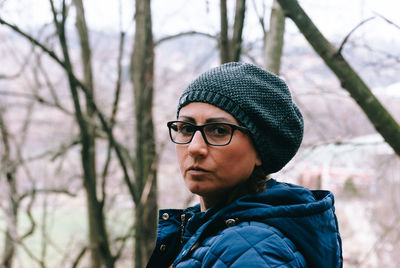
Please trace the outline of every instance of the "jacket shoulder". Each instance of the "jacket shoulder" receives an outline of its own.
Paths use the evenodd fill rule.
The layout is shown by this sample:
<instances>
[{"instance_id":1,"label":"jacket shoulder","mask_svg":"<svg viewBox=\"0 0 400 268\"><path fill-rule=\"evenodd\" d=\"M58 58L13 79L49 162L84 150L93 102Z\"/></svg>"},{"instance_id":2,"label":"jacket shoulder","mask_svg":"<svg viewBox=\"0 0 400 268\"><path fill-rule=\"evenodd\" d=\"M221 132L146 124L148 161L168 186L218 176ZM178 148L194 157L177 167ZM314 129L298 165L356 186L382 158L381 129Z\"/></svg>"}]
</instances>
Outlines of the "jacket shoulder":
<instances>
[{"instance_id":1,"label":"jacket shoulder","mask_svg":"<svg viewBox=\"0 0 400 268\"><path fill-rule=\"evenodd\" d=\"M221 231L216 235L205 239L203 243L204 247L208 248L207 252L203 258L202 263L205 267L251 267L279 267L306 267L305 260L301 253L297 250L294 244L277 229L265 223L251 221L249 222L243 222L235 226L227 228Z\"/></svg>"}]
</instances>

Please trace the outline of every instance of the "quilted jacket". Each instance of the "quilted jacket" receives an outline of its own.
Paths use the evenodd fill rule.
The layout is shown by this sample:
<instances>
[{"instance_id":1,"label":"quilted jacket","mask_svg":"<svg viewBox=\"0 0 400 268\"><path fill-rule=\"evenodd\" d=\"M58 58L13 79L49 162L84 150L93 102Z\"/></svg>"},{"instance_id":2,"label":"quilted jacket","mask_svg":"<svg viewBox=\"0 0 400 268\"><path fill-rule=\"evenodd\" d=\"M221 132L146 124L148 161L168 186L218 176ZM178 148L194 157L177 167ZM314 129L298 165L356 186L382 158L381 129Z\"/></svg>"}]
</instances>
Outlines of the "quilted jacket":
<instances>
[{"instance_id":1,"label":"quilted jacket","mask_svg":"<svg viewBox=\"0 0 400 268\"><path fill-rule=\"evenodd\" d=\"M311 191L302 187L285 183L280 183L273 179L267 181L267 190L261 193L243 196L225 207L213 207L201 213L199 205L182 210L169 209L160 211L159 223L156 246L147 266L151 268L174 267L180 268L187 267L310 267L320 268L343 267L341 241L336 217L334 213L334 198L331 192L325 191Z\"/></svg>"}]
</instances>

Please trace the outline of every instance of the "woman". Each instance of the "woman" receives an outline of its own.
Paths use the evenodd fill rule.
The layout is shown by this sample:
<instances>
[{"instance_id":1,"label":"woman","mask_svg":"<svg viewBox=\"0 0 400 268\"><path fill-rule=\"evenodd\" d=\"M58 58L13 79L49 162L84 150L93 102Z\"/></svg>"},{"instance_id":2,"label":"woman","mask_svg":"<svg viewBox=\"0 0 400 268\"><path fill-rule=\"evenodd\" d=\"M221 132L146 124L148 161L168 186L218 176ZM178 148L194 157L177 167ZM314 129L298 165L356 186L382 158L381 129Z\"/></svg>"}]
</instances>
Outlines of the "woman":
<instances>
[{"instance_id":1,"label":"woman","mask_svg":"<svg viewBox=\"0 0 400 268\"><path fill-rule=\"evenodd\" d=\"M183 210L161 210L156 247L148 263L149 267L342 267L341 241L334 209L334 197L329 191L310 191L302 187L266 179L266 175L280 170L297 152L303 136L303 121L301 113L293 102L287 86L280 78L253 65L244 63L227 63L204 73L189 85L180 98L177 113L177 120L168 122L171 140L175 143L181 172L186 185L190 191L200 197L200 204Z\"/></svg>"}]
</instances>

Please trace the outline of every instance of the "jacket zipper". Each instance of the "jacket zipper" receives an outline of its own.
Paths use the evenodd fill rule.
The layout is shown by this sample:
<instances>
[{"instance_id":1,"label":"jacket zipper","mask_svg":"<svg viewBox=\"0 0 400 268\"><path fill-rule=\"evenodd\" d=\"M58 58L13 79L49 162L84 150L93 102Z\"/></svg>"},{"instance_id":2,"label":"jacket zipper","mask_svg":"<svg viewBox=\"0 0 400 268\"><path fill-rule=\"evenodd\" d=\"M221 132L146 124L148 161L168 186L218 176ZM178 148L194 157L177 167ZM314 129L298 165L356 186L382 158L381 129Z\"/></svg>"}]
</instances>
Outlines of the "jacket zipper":
<instances>
[{"instance_id":1,"label":"jacket zipper","mask_svg":"<svg viewBox=\"0 0 400 268\"><path fill-rule=\"evenodd\" d=\"M187 215L183 214L181 216L181 230L180 243L183 244L184 236L185 222L186 216Z\"/></svg>"}]
</instances>

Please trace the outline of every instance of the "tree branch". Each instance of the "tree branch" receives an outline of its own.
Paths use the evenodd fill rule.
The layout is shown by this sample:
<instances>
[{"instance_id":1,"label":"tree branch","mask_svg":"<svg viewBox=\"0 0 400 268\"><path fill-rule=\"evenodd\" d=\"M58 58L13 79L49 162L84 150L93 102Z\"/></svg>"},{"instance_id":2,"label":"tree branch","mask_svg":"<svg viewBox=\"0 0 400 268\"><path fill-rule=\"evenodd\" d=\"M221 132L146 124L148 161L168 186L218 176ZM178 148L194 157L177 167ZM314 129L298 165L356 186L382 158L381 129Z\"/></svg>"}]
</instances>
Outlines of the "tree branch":
<instances>
[{"instance_id":1,"label":"tree branch","mask_svg":"<svg viewBox=\"0 0 400 268\"><path fill-rule=\"evenodd\" d=\"M117 250L115 256L115 260L119 259L121 257L124 247L125 249L126 242L127 242L129 238L131 238L134 231L135 229L133 224L129 229L125 235L118 237L117 237L116 241L122 241L121 245L120 246Z\"/></svg>"},{"instance_id":2,"label":"tree branch","mask_svg":"<svg viewBox=\"0 0 400 268\"><path fill-rule=\"evenodd\" d=\"M15 74L9 75L0 74L0 79L14 79L19 77L24 72L26 67L27 67L31 57L33 54L31 50L28 55L27 55L25 59L20 66L21 66L19 72L18 70ZM1 21L1 17L0 19Z\"/></svg>"},{"instance_id":3,"label":"tree branch","mask_svg":"<svg viewBox=\"0 0 400 268\"><path fill-rule=\"evenodd\" d=\"M183 32L168 36L162 38L154 42L154 46L157 46L166 41L177 38L185 36L196 35L204 36L212 39L217 40L217 37L214 35L207 33L195 31L186 31L188 32Z\"/></svg>"},{"instance_id":4,"label":"tree branch","mask_svg":"<svg viewBox=\"0 0 400 268\"><path fill-rule=\"evenodd\" d=\"M400 126L391 115L374 95L366 84L343 57L337 51L329 41L325 38L312 21L300 6L296 0L278 0L286 16L290 17L294 22L307 40L314 49L324 61L328 67L332 70L340 81L343 88L347 90L351 96L359 105L375 128L382 136L385 140L393 149L397 155L400 155Z\"/></svg>"},{"instance_id":5,"label":"tree branch","mask_svg":"<svg viewBox=\"0 0 400 268\"><path fill-rule=\"evenodd\" d=\"M32 196L38 193L51 194L64 194L71 197L75 197L78 195L75 193L73 193L69 191L66 189L59 189L55 188L53 189L49 188L47 189L33 189L22 194L19 198L19 202L21 202L27 197Z\"/></svg>"},{"instance_id":6,"label":"tree branch","mask_svg":"<svg viewBox=\"0 0 400 268\"><path fill-rule=\"evenodd\" d=\"M380 236L381 237L377 238L375 242L367 253L358 261L357 260L358 267L364 267L363 265L374 252L376 252L377 248L384 243L387 238L391 233L393 231L397 231L398 229L400 217L398 216L392 223Z\"/></svg>"},{"instance_id":7,"label":"tree branch","mask_svg":"<svg viewBox=\"0 0 400 268\"><path fill-rule=\"evenodd\" d=\"M343 40L337 52L339 54L341 54L343 48L350 36L353 32L367 22L371 20L377 18L375 17L372 17L368 18L362 21L355 27L349 32Z\"/></svg>"},{"instance_id":8,"label":"tree branch","mask_svg":"<svg viewBox=\"0 0 400 268\"><path fill-rule=\"evenodd\" d=\"M64 67L65 63L52 51L42 44L37 40L28 34L22 31L20 28L5 21L0 17L0 24L6 25L14 31L26 38L29 41L33 44L39 47L45 52L58 63L62 66Z\"/></svg>"},{"instance_id":9,"label":"tree branch","mask_svg":"<svg viewBox=\"0 0 400 268\"><path fill-rule=\"evenodd\" d=\"M0 17L0 24L3 24L9 27L27 39L34 44L39 47L59 64L67 73L72 80L83 92L86 96L89 103L98 116L102 126L107 135L110 142L112 144L124 173L124 180L127 184L130 193L134 198L134 200L139 200L138 194L136 194L135 190L135 183L131 180L123 154L121 150L113 136L111 128L108 123L105 117L98 108L94 101L93 97L82 82L74 76L70 68L68 68L65 62L59 59L59 57L52 51L46 47L37 40L25 33L16 26L10 24L5 21ZM57 15L54 9L54 16L56 19ZM57 20L56 25L60 25Z\"/></svg>"},{"instance_id":10,"label":"tree branch","mask_svg":"<svg viewBox=\"0 0 400 268\"><path fill-rule=\"evenodd\" d=\"M256 2L255 0L252 0L253 7L259 22L264 34L265 37L267 33L267 31L265 27L264 19L265 9L265 3L263 0L262 3L264 8L262 13L263 15L260 14L257 7Z\"/></svg>"},{"instance_id":11,"label":"tree branch","mask_svg":"<svg viewBox=\"0 0 400 268\"><path fill-rule=\"evenodd\" d=\"M83 247L76 258L71 267L73 268L77 268L79 263L83 257L86 252L88 248L86 245L85 247Z\"/></svg>"},{"instance_id":12,"label":"tree branch","mask_svg":"<svg viewBox=\"0 0 400 268\"><path fill-rule=\"evenodd\" d=\"M36 100L38 102L43 105L56 108L68 115L73 115L73 113L60 105L59 103L53 102L52 102L37 94L30 94L22 92L9 91L5 90L0 90L0 95L6 96L10 96L18 98L23 98Z\"/></svg>"},{"instance_id":13,"label":"tree branch","mask_svg":"<svg viewBox=\"0 0 400 268\"><path fill-rule=\"evenodd\" d=\"M33 234L36 228L36 223L34 219L31 211L36 198L36 194L35 190L33 190L31 196L30 194L31 199L28 205L27 210L26 212L30 223L31 224L29 229L22 235L20 239L21 241L30 236ZM22 200L21 197L20 200Z\"/></svg>"},{"instance_id":14,"label":"tree branch","mask_svg":"<svg viewBox=\"0 0 400 268\"><path fill-rule=\"evenodd\" d=\"M376 12L374 12L376 15L384 20L388 23L392 25L398 29L400 30L400 26L395 23L392 21L388 19L382 15Z\"/></svg>"}]
</instances>

